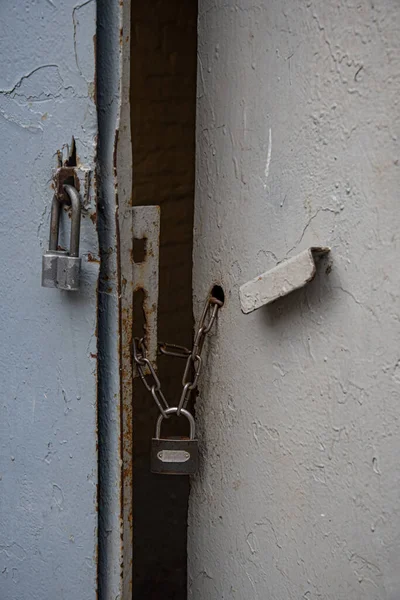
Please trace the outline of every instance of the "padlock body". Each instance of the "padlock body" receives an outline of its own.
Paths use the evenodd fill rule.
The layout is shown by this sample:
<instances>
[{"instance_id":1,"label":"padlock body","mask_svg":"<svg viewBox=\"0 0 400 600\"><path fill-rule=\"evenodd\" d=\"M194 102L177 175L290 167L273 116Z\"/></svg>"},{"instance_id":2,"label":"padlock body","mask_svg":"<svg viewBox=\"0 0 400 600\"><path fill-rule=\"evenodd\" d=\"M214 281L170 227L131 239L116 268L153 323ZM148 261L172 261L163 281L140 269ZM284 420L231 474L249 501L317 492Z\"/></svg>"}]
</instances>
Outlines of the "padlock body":
<instances>
[{"instance_id":1,"label":"padlock body","mask_svg":"<svg viewBox=\"0 0 400 600\"><path fill-rule=\"evenodd\" d=\"M153 473L170 475L190 475L197 472L199 459L198 448L198 440L185 438L153 438L151 446L151 470Z\"/></svg>"},{"instance_id":2,"label":"padlock body","mask_svg":"<svg viewBox=\"0 0 400 600\"><path fill-rule=\"evenodd\" d=\"M47 250L45 254L42 257L42 286L49 288L54 288L58 287L57 282L58 260L61 256L65 256L68 254L67 251L61 250Z\"/></svg>"},{"instance_id":3,"label":"padlock body","mask_svg":"<svg viewBox=\"0 0 400 600\"><path fill-rule=\"evenodd\" d=\"M59 256L57 263L57 288L70 291L77 291L79 287L81 260L79 257L74 257L67 255L65 256Z\"/></svg>"}]
</instances>

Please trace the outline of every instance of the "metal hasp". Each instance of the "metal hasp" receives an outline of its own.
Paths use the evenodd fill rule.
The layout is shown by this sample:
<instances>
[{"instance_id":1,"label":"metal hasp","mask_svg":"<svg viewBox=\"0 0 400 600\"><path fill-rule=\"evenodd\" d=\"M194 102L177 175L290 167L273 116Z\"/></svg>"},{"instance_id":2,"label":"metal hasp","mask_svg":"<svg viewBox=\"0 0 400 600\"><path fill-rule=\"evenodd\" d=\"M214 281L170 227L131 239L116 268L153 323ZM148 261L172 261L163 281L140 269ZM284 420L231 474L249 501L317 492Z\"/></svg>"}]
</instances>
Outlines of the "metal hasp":
<instances>
[{"instance_id":1,"label":"metal hasp","mask_svg":"<svg viewBox=\"0 0 400 600\"><path fill-rule=\"evenodd\" d=\"M77 291L79 288L79 281L81 262L79 255L81 217L81 203L79 194L75 187L68 185L64 185L63 187L71 206L71 219L70 242L69 252L64 250L58 250L59 227L61 211L61 205L64 200L59 195L55 194L53 198L52 205L50 225L49 248L42 257L42 286L56 288L69 291Z\"/></svg>"},{"instance_id":2,"label":"metal hasp","mask_svg":"<svg viewBox=\"0 0 400 600\"><path fill-rule=\"evenodd\" d=\"M157 355L157 328L159 281L159 256L160 234L160 206L132 206L132 221L131 221L133 244L137 241L144 241L144 255L138 257L133 251L132 278L134 285L134 292L144 290L143 305L143 313L145 317L145 338L144 343L146 347L147 357L153 364L156 371L157 367L156 363ZM151 371L146 364L144 372L148 375Z\"/></svg>"},{"instance_id":3,"label":"metal hasp","mask_svg":"<svg viewBox=\"0 0 400 600\"><path fill-rule=\"evenodd\" d=\"M190 475L196 473L198 466L198 441L195 437L195 422L191 413L185 409L181 409L180 414L184 415L189 421L190 429L189 438L161 438L161 425L164 417L161 413L157 419L155 438L152 439L151 450L151 470L153 473L170 475ZM167 419L171 414L177 414L177 407L171 407L165 411Z\"/></svg>"},{"instance_id":4,"label":"metal hasp","mask_svg":"<svg viewBox=\"0 0 400 600\"><path fill-rule=\"evenodd\" d=\"M262 274L241 286L239 292L242 312L247 314L305 285L315 277L316 269L315 258L330 252L330 248L324 247L310 247L296 256L282 262L272 269Z\"/></svg>"}]
</instances>

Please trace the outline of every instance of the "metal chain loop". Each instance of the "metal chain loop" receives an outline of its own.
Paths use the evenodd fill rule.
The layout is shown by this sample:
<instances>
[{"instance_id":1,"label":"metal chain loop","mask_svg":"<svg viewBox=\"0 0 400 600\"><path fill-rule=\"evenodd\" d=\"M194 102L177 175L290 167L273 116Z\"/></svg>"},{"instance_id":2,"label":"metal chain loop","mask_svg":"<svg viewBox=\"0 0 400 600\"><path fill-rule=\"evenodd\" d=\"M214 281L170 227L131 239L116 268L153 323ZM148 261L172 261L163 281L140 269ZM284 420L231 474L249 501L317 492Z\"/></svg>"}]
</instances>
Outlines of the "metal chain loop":
<instances>
[{"instance_id":1,"label":"metal chain loop","mask_svg":"<svg viewBox=\"0 0 400 600\"><path fill-rule=\"evenodd\" d=\"M182 381L183 388L175 415L180 416L182 409L185 409L188 403L192 392L197 386L202 367L203 361L201 356L206 336L210 331L215 321L218 311L224 303L213 296L209 296L204 307L195 336L192 351L182 346L160 342L158 346L160 353L164 355L186 359L186 363ZM147 353L145 343L143 338L134 338L133 343L133 356L139 375L143 382L146 388L152 395L161 413L164 418L169 418L169 414L166 412L170 407L161 389L161 383L153 367L147 357ZM149 371L149 381L147 380L145 372L145 366Z\"/></svg>"},{"instance_id":2,"label":"metal chain loop","mask_svg":"<svg viewBox=\"0 0 400 600\"><path fill-rule=\"evenodd\" d=\"M134 338L133 343L133 357L137 367L139 375L146 388L152 395L160 411L164 418L170 417L165 412L169 407L168 403L161 389L161 383L150 361L146 357L146 347L143 338ZM147 366L150 372L150 376L153 380L151 384L147 381L144 367Z\"/></svg>"}]
</instances>

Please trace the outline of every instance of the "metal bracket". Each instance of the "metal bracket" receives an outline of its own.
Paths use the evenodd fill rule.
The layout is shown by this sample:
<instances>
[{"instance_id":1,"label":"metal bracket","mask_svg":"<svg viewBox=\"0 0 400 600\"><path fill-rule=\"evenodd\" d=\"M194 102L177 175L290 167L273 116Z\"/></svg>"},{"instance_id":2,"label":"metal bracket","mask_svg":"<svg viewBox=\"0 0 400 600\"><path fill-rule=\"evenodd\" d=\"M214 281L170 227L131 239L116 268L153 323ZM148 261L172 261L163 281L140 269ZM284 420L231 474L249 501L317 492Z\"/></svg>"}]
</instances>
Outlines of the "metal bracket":
<instances>
[{"instance_id":1,"label":"metal bracket","mask_svg":"<svg viewBox=\"0 0 400 600\"><path fill-rule=\"evenodd\" d=\"M329 252L331 248L323 247L311 247L296 256L282 262L272 269L262 274L241 286L239 292L242 312L246 314L251 312L295 290L304 286L314 278L316 270L315 258L320 256Z\"/></svg>"},{"instance_id":2,"label":"metal bracket","mask_svg":"<svg viewBox=\"0 0 400 600\"><path fill-rule=\"evenodd\" d=\"M145 318L145 341L147 358L156 368L158 343L157 332L157 323L159 284L160 206L138 206L132 208L132 232L133 240L143 240L144 244L142 262L135 262L135 252L133 252L133 291L135 292L141 289L144 291L143 310Z\"/></svg>"},{"instance_id":3,"label":"metal bracket","mask_svg":"<svg viewBox=\"0 0 400 600\"><path fill-rule=\"evenodd\" d=\"M66 204L70 204L69 198L66 194L63 186L67 184L71 185L79 192L82 204L82 210L91 212L95 209L93 195L93 187L91 184L92 170L78 166L61 166L54 171L54 184L55 192L60 200Z\"/></svg>"}]
</instances>

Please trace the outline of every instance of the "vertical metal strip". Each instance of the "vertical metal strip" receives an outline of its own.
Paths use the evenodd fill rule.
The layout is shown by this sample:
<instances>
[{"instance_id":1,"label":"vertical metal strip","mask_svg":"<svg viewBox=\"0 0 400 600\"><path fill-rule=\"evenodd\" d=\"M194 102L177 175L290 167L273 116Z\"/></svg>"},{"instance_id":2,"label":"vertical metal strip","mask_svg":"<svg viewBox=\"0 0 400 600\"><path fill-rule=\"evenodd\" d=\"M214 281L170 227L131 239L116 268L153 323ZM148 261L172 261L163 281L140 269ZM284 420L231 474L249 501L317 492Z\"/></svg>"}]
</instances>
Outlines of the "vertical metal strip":
<instances>
[{"instance_id":1,"label":"vertical metal strip","mask_svg":"<svg viewBox=\"0 0 400 600\"><path fill-rule=\"evenodd\" d=\"M145 331L144 333L147 352L147 357L156 369L157 349L157 321L158 305L159 283L159 254L160 232L160 206L139 206L132 208L132 228L133 240L144 240L144 256L142 262L135 262L135 244L133 241L133 280L134 292L142 289L144 292L143 309L145 320Z\"/></svg>"},{"instance_id":2,"label":"vertical metal strip","mask_svg":"<svg viewBox=\"0 0 400 600\"><path fill-rule=\"evenodd\" d=\"M133 275L132 262L133 251L132 220L132 146L130 120L130 56L131 34L131 0L119 0L122 21L119 32L119 41L121 52L120 106L119 123L115 139L114 164L115 174L118 190L118 207L117 218L119 237L120 318L121 404L122 413L121 444L121 476L122 480L121 501L122 536L121 541L122 561L121 559L122 591L121 600L132 600L132 582L133 512L132 497L133 493L132 470L132 451L133 441L132 426L133 422L132 407L132 396L133 392L132 379L132 314Z\"/></svg>"},{"instance_id":3,"label":"vertical metal strip","mask_svg":"<svg viewBox=\"0 0 400 600\"><path fill-rule=\"evenodd\" d=\"M122 436L122 519L123 524L122 543L122 567L123 587L122 600L132 600L132 557L133 535L132 499L133 493L132 484L133 436L133 417L132 410L133 388L132 328L133 320L133 308L132 304L133 290L133 268L132 264L133 254L132 208L127 205L130 199L127 193L121 193L118 218L119 233L120 275L120 334L121 338L120 353L121 368ZM123 183L130 175L123 171L120 176ZM121 162L125 160L125 156L118 148L118 156ZM129 150L128 140L121 141L118 146L123 145ZM125 165L122 163L121 172Z\"/></svg>"}]
</instances>

